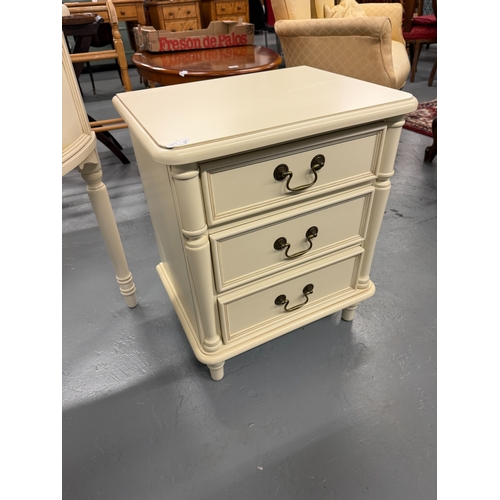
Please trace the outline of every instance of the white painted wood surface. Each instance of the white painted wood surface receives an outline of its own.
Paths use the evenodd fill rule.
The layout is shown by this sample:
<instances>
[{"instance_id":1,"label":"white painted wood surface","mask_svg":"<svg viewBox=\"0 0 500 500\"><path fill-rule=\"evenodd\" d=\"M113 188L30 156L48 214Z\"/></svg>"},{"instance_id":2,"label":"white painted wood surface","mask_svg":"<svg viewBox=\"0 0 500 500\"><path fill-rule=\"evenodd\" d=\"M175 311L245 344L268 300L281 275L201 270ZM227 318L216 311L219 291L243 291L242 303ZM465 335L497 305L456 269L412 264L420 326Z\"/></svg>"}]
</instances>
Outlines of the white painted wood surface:
<instances>
[{"instance_id":1,"label":"white painted wood surface","mask_svg":"<svg viewBox=\"0 0 500 500\"><path fill-rule=\"evenodd\" d=\"M106 186L102 181L102 174L101 165L97 150L95 133L91 129L73 68L64 36L62 36L62 176L77 168L87 184L87 192L102 235L113 264L120 291L123 296L128 307L132 308L137 305L136 288L130 271L127 262Z\"/></svg>"}]
</instances>

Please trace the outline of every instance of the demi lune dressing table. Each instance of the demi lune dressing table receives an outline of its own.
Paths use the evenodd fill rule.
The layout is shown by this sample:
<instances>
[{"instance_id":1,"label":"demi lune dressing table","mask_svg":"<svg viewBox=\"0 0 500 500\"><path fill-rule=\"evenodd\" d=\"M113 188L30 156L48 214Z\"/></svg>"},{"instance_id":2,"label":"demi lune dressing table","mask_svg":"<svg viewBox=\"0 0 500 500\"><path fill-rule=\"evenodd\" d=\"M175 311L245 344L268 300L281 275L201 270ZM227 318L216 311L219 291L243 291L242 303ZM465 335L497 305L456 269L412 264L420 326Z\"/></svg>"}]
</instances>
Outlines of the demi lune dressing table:
<instances>
[{"instance_id":1,"label":"demi lune dressing table","mask_svg":"<svg viewBox=\"0 0 500 500\"><path fill-rule=\"evenodd\" d=\"M73 170L77 169L86 183L87 191L95 216L113 265L120 291L128 307L133 308L137 305L136 288L128 265L107 189L102 180L103 175L99 156L96 144L96 135L90 126L65 38L62 33L62 176L66 175Z\"/></svg>"},{"instance_id":2,"label":"demi lune dressing table","mask_svg":"<svg viewBox=\"0 0 500 500\"><path fill-rule=\"evenodd\" d=\"M368 277L389 191L404 115L416 109L417 101L411 94L308 67L296 67L272 71L118 94L113 99L114 106L128 125L161 257L157 269L197 359L208 366L214 381L224 376L224 362L237 355L341 309L343 319L350 321L358 304L373 295L376 287Z\"/></svg>"}]
</instances>

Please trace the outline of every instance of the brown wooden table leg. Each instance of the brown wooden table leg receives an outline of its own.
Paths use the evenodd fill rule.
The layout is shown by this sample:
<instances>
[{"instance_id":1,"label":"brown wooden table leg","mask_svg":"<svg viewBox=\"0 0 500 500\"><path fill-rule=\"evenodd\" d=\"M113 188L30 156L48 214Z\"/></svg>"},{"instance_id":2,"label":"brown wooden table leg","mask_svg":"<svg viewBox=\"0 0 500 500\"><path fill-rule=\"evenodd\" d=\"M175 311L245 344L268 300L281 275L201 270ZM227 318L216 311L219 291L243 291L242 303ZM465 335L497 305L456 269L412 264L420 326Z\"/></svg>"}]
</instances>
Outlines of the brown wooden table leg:
<instances>
[{"instance_id":1,"label":"brown wooden table leg","mask_svg":"<svg viewBox=\"0 0 500 500\"><path fill-rule=\"evenodd\" d=\"M437 154L437 117L433 119L432 125L433 141L432 145L426 148L425 150L424 161L427 162L432 162L435 157Z\"/></svg>"}]
</instances>

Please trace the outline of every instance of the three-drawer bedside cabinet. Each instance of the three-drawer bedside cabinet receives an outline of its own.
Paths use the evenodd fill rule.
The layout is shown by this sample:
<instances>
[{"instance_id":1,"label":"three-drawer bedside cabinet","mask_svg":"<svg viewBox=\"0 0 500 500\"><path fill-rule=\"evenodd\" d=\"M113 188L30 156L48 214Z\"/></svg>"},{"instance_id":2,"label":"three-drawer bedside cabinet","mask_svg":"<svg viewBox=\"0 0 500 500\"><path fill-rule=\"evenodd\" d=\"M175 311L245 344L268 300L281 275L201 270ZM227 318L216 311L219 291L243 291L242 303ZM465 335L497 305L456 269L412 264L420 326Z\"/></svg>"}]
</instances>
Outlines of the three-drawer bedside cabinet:
<instances>
[{"instance_id":1,"label":"three-drawer bedside cabinet","mask_svg":"<svg viewBox=\"0 0 500 500\"><path fill-rule=\"evenodd\" d=\"M207 365L214 380L222 379L226 360L341 309L343 319L350 321L358 304L373 295L376 289L369 276L376 244L388 197L404 115L417 109L417 99L407 93L308 67L295 67L273 71L117 94L112 103L128 125L161 259L157 270L197 359Z\"/></svg>"}]
</instances>

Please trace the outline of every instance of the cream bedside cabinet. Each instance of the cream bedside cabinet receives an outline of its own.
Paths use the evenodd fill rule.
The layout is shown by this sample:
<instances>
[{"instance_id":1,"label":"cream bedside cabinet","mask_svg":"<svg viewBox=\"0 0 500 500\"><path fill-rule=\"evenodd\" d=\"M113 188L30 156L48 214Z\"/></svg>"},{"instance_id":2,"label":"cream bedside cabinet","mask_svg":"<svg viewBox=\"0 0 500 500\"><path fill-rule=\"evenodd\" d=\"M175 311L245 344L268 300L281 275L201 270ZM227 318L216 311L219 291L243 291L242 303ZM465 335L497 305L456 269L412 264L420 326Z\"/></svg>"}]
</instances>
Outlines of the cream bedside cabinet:
<instances>
[{"instance_id":1,"label":"cream bedside cabinet","mask_svg":"<svg viewBox=\"0 0 500 500\"><path fill-rule=\"evenodd\" d=\"M344 320L351 320L358 304L373 295L376 289L368 277L390 187L390 181L405 113L416 110L417 100L410 94L308 67L295 67L273 71L118 94L113 99L114 106L128 124L162 262L156 267L197 359L207 365L214 380L222 379L226 360L341 309Z\"/></svg>"}]
</instances>

